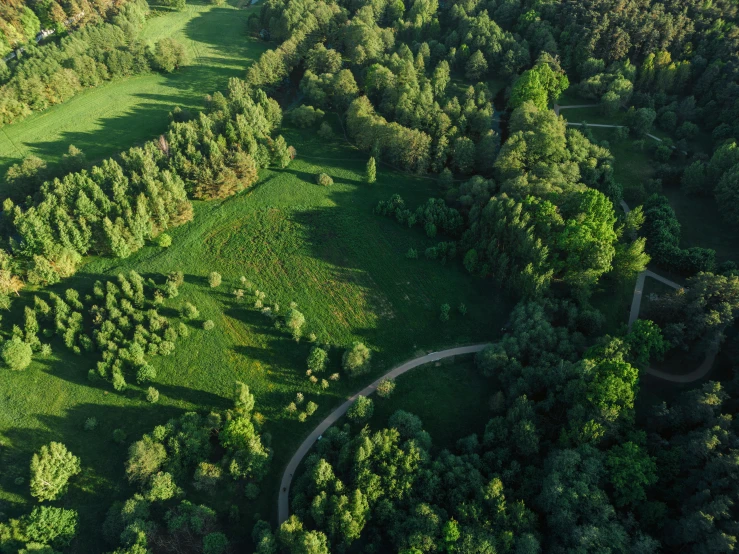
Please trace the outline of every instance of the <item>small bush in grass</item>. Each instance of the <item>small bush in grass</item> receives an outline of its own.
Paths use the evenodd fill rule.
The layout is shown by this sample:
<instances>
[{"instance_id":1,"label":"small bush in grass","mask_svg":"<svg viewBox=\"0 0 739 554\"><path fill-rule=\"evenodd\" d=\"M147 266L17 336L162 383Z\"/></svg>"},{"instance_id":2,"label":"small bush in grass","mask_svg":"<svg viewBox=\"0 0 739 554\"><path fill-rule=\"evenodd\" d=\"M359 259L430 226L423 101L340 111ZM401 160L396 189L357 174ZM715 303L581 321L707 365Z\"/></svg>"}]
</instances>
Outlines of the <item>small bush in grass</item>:
<instances>
[{"instance_id":1,"label":"small bush in grass","mask_svg":"<svg viewBox=\"0 0 739 554\"><path fill-rule=\"evenodd\" d=\"M395 389L395 381L391 379L387 378L380 381L377 388L377 393L380 397L385 398L389 398Z\"/></svg>"},{"instance_id":2,"label":"small bush in grass","mask_svg":"<svg viewBox=\"0 0 739 554\"><path fill-rule=\"evenodd\" d=\"M204 321L202 326L204 330L208 331L212 330L215 326L214 322L211 320L207 320L205 321Z\"/></svg>"},{"instance_id":3,"label":"small bush in grass","mask_svg":"<svg viewBox=\"0 0 739 554\"><path fill-rule=\"evenodd\" d=\"M325 121L321 123L321 124L317 133L319 137L325 140L330 140L334 137L334 133L332 127Z\"/></svg>"},{"instance_id":4,"label":"small bush in grass","mask_svg":"<svg viewBox=\"0 0 739 554\"><path fill-rule=\"evenodd\" d=\"M304 400L304 395L300 392L299 391L296 395L296 404L301 404Z\"/></svg>"},{"instance_id":5,"label":"small bush in grass","mask_svg":"<svg viewBox=\"0 0 739 554\"><path fill-rule=\"evenodd\" d=\"M142 384L148 381L150 381L156 378L156 371L150 364L145 364L138 369L136 379L138 384Z\"/></svg>"},{"instance_id":6,"label":"small bush in grass","mask_svg":"<svg viewBox=\"0 0 739 554\"><path fill-rule=\"evenodd\" d=\"M125 380L123 376L120 372L114 372L112 377L112 381L113 387L116 391L121 391L125 389L127 385Z\"/></svg>"},{"instance_id":7,"label":"small bush in grass","mask_svg":"<svg viewBox=\"0 0 739 554\"><path fill-rule=\"evenodd\" d=\"M406 258L411 259L418 259L418 254L417 250L413 248L409 248L407 252L406 253Z\"/></svg>"},{"instance_id":8,"label":"small bush in grass","mask_svg":"<svg viewBox=\"0 0 739 554\"><path fill-rule=\"evenodd\" d=\"M300 422L304 422L306 421L308 416L307 415L305 412L301 412L298 417L298 418Z\"/></svg>"},{"instance_id":9,"label":"small bush in grass","mask_svg":"<svg viewBox=\"0 0 739 554\"><path fill-rule=\"evenodd\" d=\"M316 180L317 184L324 186L329 186L333 185L333 179L327 174L323 172L321 172L316 176Z\"/></svg>"},{"instance_id":10,"label":"small bush in grass","mask_svg":"<svg viewBox=\"0 0 739 554\"><path fill-rule=\"evenodd\" d=\"M334 373L328 378L332 381L338 381L340 378L340 374L338 373Z\"/></svg>"},{"instance_id":11,"label":"small bush in grass","mask_svg":"<svg viewBox=\"0 0 739 554\"><path fill-rule=\"evenodd\" d=\"M40 350L40 354L45 357L49 357L52 353L52 349L50 345L48 344L42 344Z\"/></svg>"},{"instance_id":12,"label":"small bush in grass","mask_svg":"<svg viewBox=\"0 0 739 554\"><path fill-rule=\"evenodd\" d=\"M113 441L119 444L124 442L126 438L127 435L123 429L118 428L113 431Z\"/></svg>"},{"instance_id":13,"label":"small bush in grass","mask_svg":"<svg viewBox=\"0 0 739 554\"><path fill-rule=\"evenodd\" d=\"M255 500L259 496L260 492L260 488L257 484L253 483L248 483L244 488L244 493L247 499L251 500Z\"/></svg>"},{"instance_id":14,"label":"small bush in grass","mask_svg":"<svg viewBox=\"0 0 739 554\"><path fill-rule=\"evenodd\" d=\"M84 430L87 431L94 431L98 424L96 417L90 417L85 420L84 426Z\"/></svg>"},{"instance_id":15,"label":"small bush in grass","mask_svg":"<svg viewBox=\"0 0 739 554\"><path fill-rule=\"evenodd\" d=\"M360 395L352 405L347 412L347 416L353 423L362 424L370 419L373 414L374 408L372 400Z\"/></svg>"},{"instance_id":16,"label":"small bush in grass","mask_svg":"<svg viewBox=\"0 0 739 554\"><path fill-rule=\"evenodd\" d=\"M467 311L468 311L466 306L464 303L460 303L458 307L458 310L461 315L466 315Z\"/></svg>"},{"instance_id":17,"label":"small bush in grass","mask_svg":"<svg viewBox=\"0 0 739 554\"><path fill-rule=\"evenodd\" d=\"M166 233L162 233L157 237L156 241L158 245L159 246L163 248L167 248L171 246L172 242L172 240L171 236Z\"/></svg>"},{"instance_id":18,"label":"small bush in grass","mask_svg":"<svg viewBox=\"0 0 739 554\"><path fill-rule=\"evenodd\" d=\"M326 366L328 360L328 356L327 352L323 349L319 347L313 347L311 350L307 359L307 366L311 372L320 372L324 370Z\"/></svg>"},{"instance_id":19,"label":"small bush in grass","mask_svg":"<svg viewBox=\"0 0 739 554\"><path fill-rule=\"evenodd\" d=\"M196 306L189 302L185 302L180 311L182 317L189 320L196 319L199 315L199 311Z\"/></svg>"},{"instance_id":20,"label":"small bush in grass","mask_svg":"<svg viewBox=\"0 0 739 554\"><path fill-rule=\"evenodd\" d=\"M219 286L221 284L222 280L222 276L217 272L212 272L209 274L208 281L211 288L215 288Z\"/></svg>"},{"instance_id":21,"label":"small bush in grass","mask_svg":"<svg viewBox=\"0 0 739 554\"><path fill-rule=\"evenodd\" d=\"M447 304L442 304L440 310L440 319L443 323L449 321L450 306Z\"/></svg>"},{"instance_id":22,"label":"small bush in grass","mask_svg":"<svg viewBox=\"0 0 739 554\"><path fill-rule=\"evenodd\" d=\"M329 388L329 383L326 379L322 379L321 382L321 388L325 390Z\"/></svg>"},{"instance_id":23,"label":"small bush in grass","mask_svg":"<svg viewBox=\"0 0 739 554\"><path fill-rule=\"evenodd\" d=\"M306 412L309 416L314 414L318 408L317 404L311 401L309 401L306 406Z\"/></svg>"},{"instance_id":24,"label":"small bush in grass","mask_svg":"<svg viewBox=\"0 0 739 554\"><path fill-rule=\"evenodd\" d=\"M159 399L159 392L156 388L152 387L148 387L146 395L146 400L150 403L157 403Z\"/></svg>"},{"instance_id":25,"label":"small bush in grass","mask_svg":"<svg viewBox=\"0 0 739 554\"><path fill-rule=\"evenodd\" d=\"M290 414L295 414L293 413L297 412L297 404L296 406L295 402L292 402L286 407L286 411Z\"/></svg>"}]
</instances>

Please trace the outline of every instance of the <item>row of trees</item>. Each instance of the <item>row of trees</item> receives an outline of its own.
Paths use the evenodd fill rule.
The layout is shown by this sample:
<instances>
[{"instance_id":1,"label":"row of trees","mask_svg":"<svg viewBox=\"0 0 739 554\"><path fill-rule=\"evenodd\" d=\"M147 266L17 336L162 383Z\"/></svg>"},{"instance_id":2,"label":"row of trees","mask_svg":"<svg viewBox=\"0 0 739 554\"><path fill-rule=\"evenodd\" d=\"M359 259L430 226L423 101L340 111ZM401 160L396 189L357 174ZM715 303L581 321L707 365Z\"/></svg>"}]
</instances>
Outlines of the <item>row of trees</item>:
<instances>
[{"instance_id":1,"label":"row of trees","mask_svg":"<svg viewBox=\"0 0 739 554\"><path fill-rule=\"evenodd\" d=\"M163 39L151 47L136 39L143 24L149 8L146 0L130 0L109 22L88 26L56 43L35 47L29 47L22 57L9 66L0 69L0 125L17 122L34 112L42 111L55 104L63 103L85 88L96 86L111 79L147 72L152 69L170 73L187 62L186 49L178 42L169 38Z\"/></svg>"}]
</instances>

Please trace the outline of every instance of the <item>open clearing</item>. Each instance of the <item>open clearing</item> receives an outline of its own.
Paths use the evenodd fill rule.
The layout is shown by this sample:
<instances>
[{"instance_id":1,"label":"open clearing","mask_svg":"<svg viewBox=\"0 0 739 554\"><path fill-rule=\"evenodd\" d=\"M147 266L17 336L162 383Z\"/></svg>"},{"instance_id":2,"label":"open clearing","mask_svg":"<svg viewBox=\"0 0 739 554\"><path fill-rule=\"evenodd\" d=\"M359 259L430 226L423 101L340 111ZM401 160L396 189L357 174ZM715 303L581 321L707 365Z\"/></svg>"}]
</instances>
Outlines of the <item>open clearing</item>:
<instances>
[{"instance_id":1,"label":"open clearing","mask_svg":"<svg viewBox=\"0 0 739 554\"><path fill-rule=\"evenodd\" d=\"M436 182L378 168L378 181L371 186L362 182L367 157L339 142L316 144L307 133L284 129L285 138L298 149L298 158L285 170L265 171L254 189L223 202L197 203L195 221L173 231L173 245L166 250L149 245L126 260L94 259L60 288L87 289L94 281L134 268L145 276L180 270L187 276L179 296L166 304L174 308L189 300L199 307L202 319L214 319L214 331L195 330L170 357L154 359L161 398L158 405L147 405L137 389L118 395L107 384L87 382L86 374L94 361L67 353L61 342L54 342L54 359L37 361L25 371L9 375L0 402L0 465L26 467L33 451L54 437L81 457L85 471L61 503L81 507L82 528L75 552L99 552L104 548L96 531L112 498L126 495L123 467L126 447L112 443L111 432L122 427L131 440L184 410L228 408L234 380L248 382L267 421L263 430L271 434L275 457L258 500L242 509L242 522L233 528L234 536L250 532L254 511L273 519L280 472L302 439L342 399L396 363L424 351L496 338L513 304L490 283L468 275L459 262L444 266L433 260L404 258L409 246L421 251L435 243L419 230L408 231L393 220L371 214L376 202L398 192L413 207L436 194ZM267 303L278 301L284 310L292 300L306 316L308 331L337 346L359 339L374 350L372 373L354 381L343 376L324 393L305 376L305 359L311 346L305 339L297 345L285 332L276 330L270 319L230 295L242 274L267 294ZM0 499L15 504L11 512L22 513L30 499L27 484L14 485L15 475L0 475ZM283 410L299 391L320 408L305 424L288 417ZM320 171L328 172L336 183L331 187L316 186L313 176ZM223 274L223 285L210 290L206 277L211 270ZM330 351L331 366L323 377L339 370L341 348ZM99 426L91 434L80 431L86 417L97 417ZM439 322L439 308L444 302L452 306L451 322ZM463 301L469 310L464 317L455 308Z\"/></svg>"},{"instance_id":2,"label":"open clearing","mask_svg":"<svg viewBox=\"0 0 739 554\"><path fill-rule=\"evenodd\" d=\"M6 126L0 131L0 175L4 175L8 167L25 156L34 154L51 163L58 161L71 143L83 150L90 161L113 155L145 140L156 136L166 129L169 113L174 106L200 108L205 95L225 88L230 77L242 77L248 64L267 49L267 44L247 36L247 17L260 8L237 9L235 0L220 7L197 0L189 1L182 12L154 12L142 32L141 39L151 44L168 36L185 43L190 56L189 65L172 74L152 73L114 81L82 93L65 103L34 115L17 124Z\"/></svg>"}]
</instances>

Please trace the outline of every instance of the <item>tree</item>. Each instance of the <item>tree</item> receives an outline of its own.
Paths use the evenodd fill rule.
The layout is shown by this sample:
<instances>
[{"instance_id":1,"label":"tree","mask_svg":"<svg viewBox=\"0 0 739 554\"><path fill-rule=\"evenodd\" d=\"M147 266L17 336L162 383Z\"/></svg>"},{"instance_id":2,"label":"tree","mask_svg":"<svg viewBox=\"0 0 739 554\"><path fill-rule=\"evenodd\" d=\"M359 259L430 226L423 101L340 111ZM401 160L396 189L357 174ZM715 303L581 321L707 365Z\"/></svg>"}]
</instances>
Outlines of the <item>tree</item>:
<instances>
[{"instance_id":1,"label":"tree","mask_svg":"<svg viewBox=\"0 0 739 554\"><path fill-rule=\"evenodd\" d=\"M656 111L650 108L641 108L635 111L632 107L627 113L626 121L633 134L640 138L643 137L651 131L656 117Z\"/></svg>"},{"instance_id":2,"label":"tree","mask_svg":"<svg viewBox=\"0 0 739 554\"><path fill-rule=\"evenodd\" d=\"M128 457L126 464L126 473L129 481L136 482L144 482L152 475L157 472L168 456L165 449L161 443L155 441L146 434L142 439L129 446Z\"/></svg>"},{"instance_id":3,"label":"tree","mask_svg":"<svg viewBox=\"0 0 739 554\"><path fill-rule=\"evenodd\" d=\"M293 157L289 148L284 138L281 134L273 141L272 150L272 162L278 167L282 169L288 166Z\"/></svg>"},{"instance_id":4,"label":"tree","mask_svg":"<svg viewBox=\"0 0 739 554\"><path fill-rule=\"evenodd\" d=\"M612 447L608 453L606 461L614 491L616 505L623 506L630 504L636 506L643 502L647 499L645 488L657 482L657 466L654 458L650 457L644 448L630 441Z\"/></svg>"},{"instance_id":5,"label":"tree","mask_svg":"<svg viewBox=\"0 0 739 554\"><path fill-rule=\"evenodd\" d=\"M151 386L147 388L146 398L147 402L148 402L152 404L157 403L160 395L158 390L155 387Z\"/></svg>"},{"instance_id":6,"label":"tree","mask_svg":"<svg viewBox=\"0 0 739 554\"><path fill-rule=\"evenodd\" d=\"M209 286L212 288L216 288L220 285L222 281L222 277L219 273L215 272L211 272L208 277Z\"/></svg>"},{"instance_id":7,"label":"tree","mask_svg":"<svg viewBox=\"0 0 739 554\"><path fill-rule=\"evenodd\" d=\"M23 370L31 364L33 354L31 346L16 336L7 341L3 344L1 353L3 360L8 367L13 370Z\"/></svg>"},{"instance_id":8,"label":"tree","mask_svg":"<svg viewBox=\"0 0 739 554\"><path fill-rule=\"evenodd\" d=\"M374 157L370 157L367 164L366 173L366 180L368 184L373 184L376 180L376 163Z\"/></svg>"},{"instance_id":9,"label":"tree","mask_svg":"<svg viewBox=\"0 0 739 554\"><path fill-rule=\"evenodd\" d=\"M728 223L739 228L739 163L725 173L716 186L715 195L718 206L722 216Z\"/></svg>"},{"instance_id":10,"label":"tree","mask_svg":"<svg viewBox=\"0 0 739 554\"><path fill-rule=\"evenodd\" d=\"M350 348L346 350L342 358L342 365L345 371L351 376L357 376L366 373L370 370L370 362L371 352L362 342L354 342Z\"/></svg>"},{"instance_id":11,"label":"tree","mask_svg":"<svg viewBox=\"0 0 739 554\"><path fill-rule=\"evenodd\" d=\"M361 425L368 421L373 415L374 407L372 400L360 395L347 411L347 417L353 422L359 425Z\"/></svg>"},{"instance_id":12,"label":"tree","mask_svg":"<svg viewBox=\"0 0 739 554\"><path fill-rule=\"evenodd\" d=\"M326 365L328 361L328 355L326 351L319 347L312 347L307 360L307 368L313 373L319 373L325 370Z\"/></svg>"},{"instance_id":13,"label":"tree","mask_svg":"<svg viewBox=\"0 0 739 554\"><path fill-rule=\"evenodd\" d=\"M391 396L395 389L396 385L394 379L386 378L381 380L377 387L377 394L383 398L387 398Z\"/></svg>"},{"instance_id":14,"label":"tree","mask_svg":"<svg viewBox=\"0 0 739 554\"><path fill-rule=\"evenodd\" d=\"M167 73L171 73L186 63L187 58L187 54L183 45L175 39L169 38L165 38L157 41L152 58L154 66L159 70Z\"/></svg>"},{"instance_id":15,"label":"tree","mask_svg":"<svg viewBox=\"0 0 739 554\"><path fill-rule=\"evenodd\" d=\"M480 79L488 72L488 64L481 50L477 50L467 61L465 67L465 74L466 78L475 81Z\"/></svg>"},{"instance_id":16,"label":"tree","mask_svg":"<svg viewBox=\"0 0 739 554\"><path fill-rule=\"evenodd\" d=\"M324 172L320 172L316 177L316 181L318 185L325 186L330 186L334 184L333 180L329 175Z\"/></svg>"},{"instance_id":17,"label":"tree","mask_svg":"<svg viewBox=\"0 0 739 554\"><path fill-rule=\"evenodd\" d=\"M66 492L69 479L81 472L81 466L79 458L75 456L61 443L52 442L48 445L42 446L39 452L33 455L30 467L31 475L30 486L32 495L41 500L55 500Z\"/></svg>"},{"instance_id":18,"label":"tree","mask_svg":"<svg viewBox=\"0 0 739 554\"><path fill-rule=\"evenodd\" d=\"M291 308L288 313L285 320L285 325L290 331L294 340L298 341L302 335L303 326L305 325L305 316L301 312L294 308Z\"/></svg>"},{"instance_id":19,"label":"tree","mask_svg":"<svg viewBox=\"0 0 739 554\"><path fill-rule=\"evenodd\" d=\"M229 546L229 542L226 536L221 532L213 532L206 535L203 540L203 554L223 554Z\"/></svg>"},{"instance_id":20,"label":"tree","mask_svg":"<svg viewBox=\"0 0 739 554\"><path fill-rule=\"evenodd\" d=\"M443 322L449 321L449 316L451 308L450 305L445 303L441 305L440 314L440 320Z\"/></svg>"},{"instance_id":21,"label":"tree","mask_svg":"<svg viewBox=\"0 0 739 554\"><path fill-rule=\"evenodd\" d=\"M250 393L248 385L237 381L235 384L235 391L234 408L240 415L248 415L252 413L255 403L254 395Z\"/></svg>"},{"instance_id":22,"label":"tree","mask_svg":"<svg viewBox=\"0 0 739 554\"><path fill-rule=\"evenodd\" d=\"M38 506L27 517L25 523L25 530L28 537L31 541L62 547L68 546L77 533L78 515L75 510L44 506Z\"/></svg>"}]
</instances>

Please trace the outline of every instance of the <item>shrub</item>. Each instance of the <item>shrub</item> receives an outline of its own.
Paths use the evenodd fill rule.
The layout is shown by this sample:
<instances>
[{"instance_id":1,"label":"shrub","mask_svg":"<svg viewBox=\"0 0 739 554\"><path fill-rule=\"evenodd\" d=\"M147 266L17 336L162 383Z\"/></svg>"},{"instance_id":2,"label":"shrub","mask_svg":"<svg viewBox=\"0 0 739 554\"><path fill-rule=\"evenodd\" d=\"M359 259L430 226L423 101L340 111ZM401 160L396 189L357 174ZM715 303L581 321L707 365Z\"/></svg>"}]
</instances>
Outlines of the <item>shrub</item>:
<instances>
[{"instance_id":1,"label":"shrub","mask_svg":"<svg viewBox=\"0 0 739 554\"><path fill-rule=\"evenodd\" d=\"M449 321L450 317L449 318L450 308L449 304L442 304L440 310L440 320L444 322Z\"/></svg>"},{"instance_id":2,"label":"shrub","mask_svg":"<svg viewBox=\"0 0 739 554\"><path fill-rule=\"evenodd\" d=\"M308 416L307 413L303 412L301 412L298 417L298 418L300 422L304 422L306 421Z\"/></svg>"},{"instance_id":3,"label":"shrub","mask_svg":"<svg viewBox=\"0 0 739 554\"><path fill-rule=\"evenodd\" d=\"M324 186L329 186L333 185L333 179L327 174L322 172L318 174L317 173L316 180L317 184Z\"/></svg>"},{"instance_id":4,"label":"shrub","mask_svg":"<svg viewBox=\"0 0 739 554\"><path fill-rule=\"evenodd\" d=\"M362 424L370 419L373 414L374 408L372 400L360 395L348 410L347 412L347 416L353 423Z\"/></svg>"},{"instance_id":5,"label":"shrub","mask_svg":"<svg viewBox=\"0 0 739 554\"><path fill-rule=\"evenodd\" d=\"M409 248L407 252L406 253L406 258L411 259L417 259L418 257L418 251L413 248Z\"/></svg>"},{"instance_id":6,"label":"shrub","mask_svg":"<svg viewBox=\"0 0 739 554\"><path fill-rule=\"evenodd\" d=\"M146 396L146 400L150 403L157 403L159 399L159 391L155 388L150 386L147 390Z\"/></svg>"},{"instance_id":7,"label":"shrub","mask_svg":"<svg viewBox=\"0 0 739 554\"><path fill-rule=\"evenodd\" d=\"M318 405L315 403L311 401L309 401L306 406L306 412L308 416L313 415L316 411L318 409Z\"/></svg>"},{"instance_id":8,"label":"shrub","mask_svg":"<svg viewBox=\"0 0 739 554\"><path fill-rule=\"evenodd\" d=\"M461 315L466 315L467 311L468 311L466 306L464 303L460 303L458 307L458 310Z\"/></svg>"},{"instance_id":9,"label":"shrub","mask_svg":"<svg viewBox=\"0 0 739 554\"><path fill-rule=\"evenodd\" d=\"M222 276L217 272L212 272L209 274L208 281L211 288L215 288L219 286L221 284L222 280Z\"/></svg>"},{"instance_id":10,"label":"shrub","mask_svg":"<svg viewBox=\"0 0 739 554\"><path fill-rule=\"evenodd\" d=\"M396 384L394 380L386 378L381 380L377 387L377 394L383 398L387 398L391 396L395 389Z\"/></svg>"},{"instance_id":11,"label":"shrub","mask_svg":"<svg viewBox=\"0 0 739 554\"><path fill-rule=\"evenodd\" d=\"M3 345L1 354L4 362L11 370L22 370L30 365L32 358L32 350L31 346L16 336L7 341Z\"/></svg>"},{"instance_id":12,"label":"shrub","mask_svg":"<svg viewBox=\"0 0 739 554\"><path fill-rule=\"evenodd\" d=\"M172 240L171 236L166 233L161 233L157 238L157 245L163 248L167 248L172 245Z\"/></svg>"},{"instance_id":13,"label":"shrub","mask_svg":"<svg viewBox=\"0 0 739 554\"><path fill-rule=\"evenodd\" d=\"M148 490L146 493L146 499L150 501L162 501L170 499L177 495L182 491L177 486L171 474L166 472L159 472L152 476L150 481Z\"/></svg>"},{"instance_id":14,"label":"shrub","mask_svg":"<svg viewBox=\"0 0 739 554\"><path fill-rule=\"evenodd\" d=\"M150 364L145 364L138 369L136 379L138 384L140 385L148 381L150 381L156 378L156 371Z\"/></svg>"},{"instance_id":15,"label":"shrub","mask_svg":"<svg viewBox=\"0 0 739 554\"><path fill-rule=\"evenodd\" d=\"M127 384L123 375L119 372L114 372L112 378L112 383L115 390L120 392L126 388Z\"/></svg>"},{"instance_id":16,"label":"shrub","mask_svg":"<svg viewBox=\"0 0 739 554\"><path fill-rule=\"evenodd\" d=\"M350 348L345 351L342 360L342 365L345 371L351 376L355 376L363 374L370 370L370 362L371 352L362 342L354 342Z\"/></svg>"},{"instance_id":17,"label":"shrub","mask_svg":"<svg viewBox=\"0 0 739 554\"><path fill-rule=\"evenodd\" d=\"M328 356L327 352L323 349L319 347L313 347L311 350L307 359L307 366L310 371L318 373L324 371L328 360Z\"/></svg>"},{"instance_id":18,"label":"shrub","mask_svg":"<svg viewBox=\"0 0 739 554\"><path fill-rule=\"evenodd\" d=\"M214 322L211 320L207 320L203 322L202 326L204 330L208 331L212 330L215 326Z\"/></svg>"},{"instance_id":19,"label":"shrub","mask_svg":"<svg viewBox=\"0 0 739 554\"><path fill-rule=\"evenodd\" d=\"M314 108L313 106L302 105L290 112L289 118L293 124L300 128L305 128L313 126L324 117L325 113L323 110Z\"/></svg>"},{"instance_id":20,"label":"shrub","mask_svg":"<svg viewBox=\"0 0 739 554\"><path fill-rule=\"evenodd\" d=\"M113 441L119 444L124 442L127 436L124 430L119 428L118 428L113 431Z\"/></svg>"},{"instance_id":21,"label":"shrub","mask_svg":"<svg viewBox=\"0 0 739 554\"><path fill-rule=\"evenodd\" d=\"M223 554L226 550L229 544L225 535L221 532L212 532L205 536L203 540L203 554Z\"/></svg>"},{"instance_id":22,"label":"shrub","mask_svg":"<svg viewBox=\"0 0 739 554\"><path fill-rule=\"evenodd\" d=\"M321 124L317 133L320 138L326 140L330 140L334 138L334 133L331 127L328 123L324 121Z\"/></svg>"},{"instance_id":23,"label":"shrub","mask_svg":"<svg viewBox=\"0 0 739 554\"><path fill-rule=\"evenodd\" d=\"M185 302L181 309L181 315L183 318L191 320L199 317L199 311L196 306L195 306L189 302Z\"/></svg>"},{"instance_id":24,"label":"shrub","mask_svg":"<svg viewBox=\"0 0 739 554\"><path fill-rule=\"evenodd\" d=\"M85 431L92 431L97 428L98 423L96 418L94 417L90 417L85 420L84 426L83 426Z\"/></svg>"}]
</instances>

